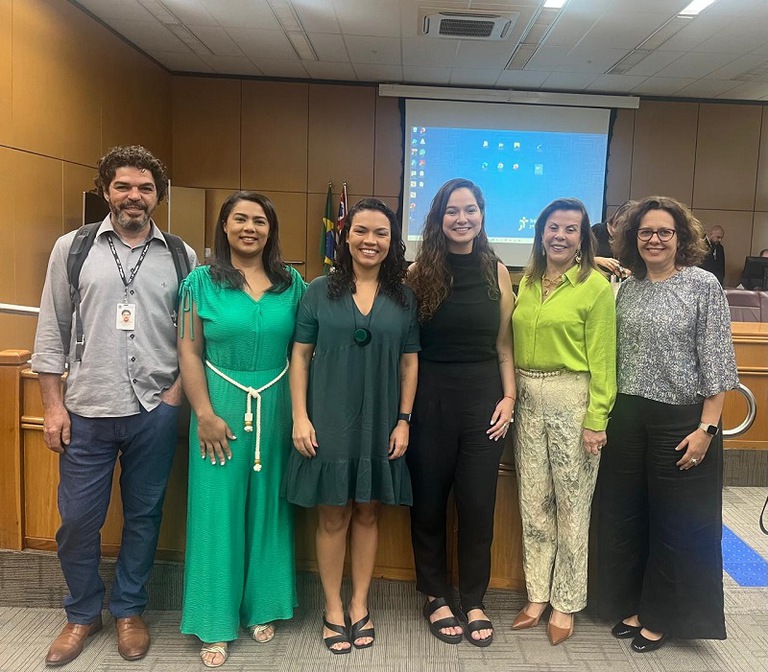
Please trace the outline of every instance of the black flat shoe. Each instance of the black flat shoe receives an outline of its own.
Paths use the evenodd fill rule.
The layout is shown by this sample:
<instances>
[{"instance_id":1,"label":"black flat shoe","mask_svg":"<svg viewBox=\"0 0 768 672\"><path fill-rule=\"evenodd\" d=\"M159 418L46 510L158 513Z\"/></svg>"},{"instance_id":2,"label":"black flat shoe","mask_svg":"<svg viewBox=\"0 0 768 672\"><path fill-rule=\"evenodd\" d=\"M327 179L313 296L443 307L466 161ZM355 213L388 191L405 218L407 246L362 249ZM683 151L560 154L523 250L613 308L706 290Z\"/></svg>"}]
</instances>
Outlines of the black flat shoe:
<instances>
[{"instance_id":1,"label":"black flat shoe","mask_svg":"<svg viewBox=\"0 0 768 672\"><path fill-rule=\"evenodd\" d=\"M664 634L657 640L650 640L638 633L634 638L631 644L631 649L636 652L643 653L654 651L662 647L667 638L666 634Z\"/></svg>"},{"instance_id":2,"label":"black flat shoe","mask_svg":"<svg viewBox=\"0 0 768 672\"><path fill-rule=\"evenodd\" d=\"M472 637L472 633L485 629L493 630L493 625L491 621L486 619L477 619L469 621L467 616L468 612L477 609L485 611L485 607L481 606L472 607L461 613L461 618L466 624L464 628L465 639L471 644L478 647L487 647L493 642L493 632L487 637L483 639L476 639Z\"/></svg>"},{"instance_id":3,"label":"black flat shoe","mask_svg":"<svg viewBox=\"0 0 768 672\"><path fill-rule=\"evenodd\" d=\"M452 635L441 632L441 628L456 627L460 627L461 625L455 616L445 617L434 622L430 621L430 617L434 612L442 607L449 606L445 598L439 597L431 601L427 600L423 609L423 614L428 623L429 629L433 636L446 643L453 644L457 644L461 642L463 635L459 634Z\"/></svg>"},{"instance_id":4,"label":"black flat shoe","mask_svg":"<svg viewBox=\"0 0 768 672\"><path fill-rule=\"evenodd\" d=\"M634 626L626 624L621 620L611 630L611 634L615 637L621 639L633 638L640 634L642 626Z\"/></svg>"},{"instance_id":5,"label":"black flat shoe","mask_svg":"<svg viewBox=\"0 0 768 672\"><path fill-rule=\"evenodd\" d=\"M348 629L345 616L345 625L342 625L331 623L325 619L323 615L323 623L325 627L332 631L339 633L338 635L323 637L323 641L325 645L331 653L336 655L349 654L352 648ZM350 643L349 647L342 649L336 649L332 648L335 644L344 643Z\"/></svg>"},{"instance_id":6,"label":"black flat shoe","mask_svg":"<svg viewBox=\"0 0 768 672\"><path fill-rule=\"evenodd\" d=\"M351 625L349 633L349 640L351 640L353 646L358 649L363 649L371 647L373 645L375 638L375 627L363 628L362 626L370 620L370 613L368 612L362 619ZM355 640L364 637L371 638L372 641L368 643L358 645Z\"/></svg>"}]
</instances>

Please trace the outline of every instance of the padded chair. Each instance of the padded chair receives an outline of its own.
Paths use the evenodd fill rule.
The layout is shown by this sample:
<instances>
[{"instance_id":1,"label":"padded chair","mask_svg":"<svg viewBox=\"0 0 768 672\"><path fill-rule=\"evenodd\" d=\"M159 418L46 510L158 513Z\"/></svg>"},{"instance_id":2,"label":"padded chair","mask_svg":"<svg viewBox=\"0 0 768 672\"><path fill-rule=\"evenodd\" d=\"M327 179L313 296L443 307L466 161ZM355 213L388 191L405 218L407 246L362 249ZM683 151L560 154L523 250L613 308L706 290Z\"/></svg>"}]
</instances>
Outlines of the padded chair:
<instances>
[{"instance_id":1,"label":"padded chair","mask_svg":"<svg viewBox=\"0 0 768 672\"><path fill-rule=\"evenodd\" d=\"M768 292L753 291L741 289L726 289L725 292L729 306L731 315L731 320L735 322L759 322L768 321Z\"/></svg>"}]
</instances>

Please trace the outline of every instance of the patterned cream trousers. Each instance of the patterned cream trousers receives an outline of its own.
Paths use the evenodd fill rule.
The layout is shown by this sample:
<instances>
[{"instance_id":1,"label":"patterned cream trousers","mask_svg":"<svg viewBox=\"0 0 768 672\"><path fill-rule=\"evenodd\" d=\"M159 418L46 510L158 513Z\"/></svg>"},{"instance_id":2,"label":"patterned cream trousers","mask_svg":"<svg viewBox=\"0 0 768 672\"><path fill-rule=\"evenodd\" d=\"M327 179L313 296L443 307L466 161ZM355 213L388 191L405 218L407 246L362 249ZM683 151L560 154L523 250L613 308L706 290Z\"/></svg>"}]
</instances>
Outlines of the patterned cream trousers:
<instances>
[{"instance_id":1,"label":"patterned cream trousers","mask_svg":"<svg viewBox=\"0 0 768 672\"><path fill-rule=\"evenodd\" d=\"M543 603L548 602L557 610L566 613L576 613L586 607L589 527L591 503L597 476L599 457L588 454L582 446L582 426L588 403L589 374L565 371L549 372L528 372L517 369L518 397L515 418L515 455L523 533L523 562L529 601Z\"/></svg>"}]
</instances>

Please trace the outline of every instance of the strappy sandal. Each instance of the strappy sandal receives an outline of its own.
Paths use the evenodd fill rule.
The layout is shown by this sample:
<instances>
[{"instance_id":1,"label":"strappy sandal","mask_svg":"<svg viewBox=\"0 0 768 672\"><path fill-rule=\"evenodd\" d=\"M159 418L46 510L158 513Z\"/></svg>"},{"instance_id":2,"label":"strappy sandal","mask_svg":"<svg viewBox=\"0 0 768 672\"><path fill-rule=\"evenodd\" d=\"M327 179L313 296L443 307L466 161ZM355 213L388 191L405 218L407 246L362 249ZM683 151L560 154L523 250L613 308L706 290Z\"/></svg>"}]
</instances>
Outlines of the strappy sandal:
<instances>
[{"instance_id":1,"label":"strappy sandal","mask_svg":"<svg viewBox=\"0 0 768 672\"><path fill-rule=\"evenodd\" d=\"M486 619L476 619L469 622L467 614L473 610L480 610L485 611L484 605L469 607L464 613L460 612L462 620L467 624L464 630L465 637L470 644L479 647L487 647L493 642L493 632L487 637L483 639L476 639L472 637L472 633L485 629L489 629L493 631L493 625L491 621Z\"/></svg>"},{"instance_id":2,"label":"strappy sandal","mask_svg":"<svg viewBox=\"0 0 768 672\"><path fill-rule=\"evenodd\" d=\"M455 634L453 635L441 632L441 628L460 627L462 626L454 615L439 619L433 622L430 620L430 616L436 611L442 607L449 606L445 598L438 597L431 601L428 598L423 609L423 614L428 623L429 629L433 636L446 643L453 644L457 644L461 642L462 638L462 634Z\"/></svg>"},{"instance_id":3,"label":"strappy sandal","mask_svg":"<svg viewBox=\"0 0 768 672\"><path fill-rule=\"evenodd\" d=\"M375 640L375 628L371 627L363 629L363 625L370 620L370 611L361 619L352 625L351 624L349 638L356 649L363 649L371 647ZM355 640L368 637L372 640L368 643L358 645Z\"/></svg>"},{"instance_id":4,"label":"strappy sandal","mask_svg":"<svg viewBox=\"0 0 768 672\"><path fill-rule=\"evenodd\" d=\"M204 646L201 648L200 655L202 661L205 666L209 668L217 668L222 666L227 660L229 655L227 647L219 645L212 645L210 646ZM205 660L205 655L210 653L222 655L222 661L219 663L211 663Z\"/></svg>"},{"instance_id":5,"label":"strappy sandal","mask_svg":"<svg viewBox=\"0 0 768 672\"><path fill-rule=\"evenodd\" d=\"M275 636L275 627L274 623L267 623L265 624L260 624L254 625L251 629L251 635L254 641L264 644L273 640ZM257 638L260 633L268 631L271 627L271 634L265 638Z\"/></svg>"},{"instance_id":6,"label":"strappy sandal","mask_svg":"<svg viewBox=\"0 0 768 672\"><path fill-rule=\"evenodd\" d=\"M323 637L323 641L325 645L331 653L336 655L349 654L352 648L347 625L340 625L328 622L323 615L323 623L325 627L332 631L339 633L338 635ZM350 643L349 647L341 649L337 649L331 648L335 645L341 643Z\"/></svg>"}]
</instances>

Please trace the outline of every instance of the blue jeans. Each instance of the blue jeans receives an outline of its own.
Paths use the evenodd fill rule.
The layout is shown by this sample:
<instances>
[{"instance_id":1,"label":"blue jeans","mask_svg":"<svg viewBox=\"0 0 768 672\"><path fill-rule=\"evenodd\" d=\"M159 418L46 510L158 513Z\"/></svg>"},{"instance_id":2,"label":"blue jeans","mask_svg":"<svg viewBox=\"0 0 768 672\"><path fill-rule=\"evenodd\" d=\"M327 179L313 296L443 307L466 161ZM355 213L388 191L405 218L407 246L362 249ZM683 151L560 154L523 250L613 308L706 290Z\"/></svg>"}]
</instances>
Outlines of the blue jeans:
<instances>
[{"instance_id":1,"label":"blue jeans","mask_svg":"<svg viewBox=\"0 0 768 672\"><path fill-rule=\"evenodd\" d=\"M93 622L101 612L105 588L99 573L101 531L109 505L112 479L116 458L120 455L121 470L120 482L123 510L123 531L109 608L115 618L137 615L144 611L147 601L146 583L152 569L159 531L164 497L176 443L178 408L162 403L150 412L143 410L137 415L124 417L88 418L71 413L71 442L60 457L58 503L62 522L56 536L59 559L70 593L63 602L69 622L84 624Z\"/></svg>"}]
</instances>

